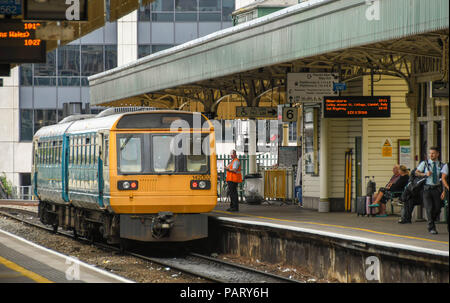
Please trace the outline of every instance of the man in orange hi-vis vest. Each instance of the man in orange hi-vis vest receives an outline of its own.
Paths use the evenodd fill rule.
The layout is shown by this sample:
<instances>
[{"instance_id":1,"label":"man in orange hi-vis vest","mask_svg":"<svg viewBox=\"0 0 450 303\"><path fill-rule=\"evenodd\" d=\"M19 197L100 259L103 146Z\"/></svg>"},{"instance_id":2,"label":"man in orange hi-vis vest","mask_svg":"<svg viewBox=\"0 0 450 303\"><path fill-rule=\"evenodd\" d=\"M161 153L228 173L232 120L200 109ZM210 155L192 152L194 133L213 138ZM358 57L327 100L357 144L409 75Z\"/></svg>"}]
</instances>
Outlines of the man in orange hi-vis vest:
<instances>
[{"instance_id":1,"label":"man in orange hi-vis vest","mask_svg":"<svg viewBox=\"0 0 450 303\"><path fill-rule=\"evenodd\" d=\"M239 205L237 189L238 184L242 182L241 167L239 159L237 158L236 151L232 149L231 154L232 161L225 169L227 172L226 180L228 185L229 193L231 201L230 208L226 211L239 211Z\"/></svg>"}]
</instances>

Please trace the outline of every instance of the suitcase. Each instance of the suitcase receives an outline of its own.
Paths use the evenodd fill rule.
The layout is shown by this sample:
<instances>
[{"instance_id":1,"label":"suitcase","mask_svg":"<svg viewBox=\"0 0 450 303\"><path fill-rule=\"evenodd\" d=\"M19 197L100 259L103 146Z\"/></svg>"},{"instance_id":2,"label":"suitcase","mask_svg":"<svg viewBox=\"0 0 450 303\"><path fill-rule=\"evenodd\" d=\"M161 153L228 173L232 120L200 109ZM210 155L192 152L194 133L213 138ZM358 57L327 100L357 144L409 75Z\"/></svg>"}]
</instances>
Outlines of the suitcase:
<instances>
[{"instance_id":1,"label":"suitcase","mask_svg":"<svg viewBox=\"0 0 450 303\"><path fill-rule=\"evenodd\" d=\"M372 196L366 196L366 205L365 203L366 209L366 215L368 216L372 216L376 215L377 211L376 212L377 207L369 207L370 204L372 204Z\"/></svg>"},{"instance_id":2,"label":"suitcase","mask_svg":"<svg viewBox=\"0 0 450 303\"><path fill-rule=\"evenodd\" d=\"M358 216L365 216L366 214L366 207L367 209L366 202L366 196L360 196L362 197L357 197L356 202L356 211Z\"/></svg>"}]
</instances>

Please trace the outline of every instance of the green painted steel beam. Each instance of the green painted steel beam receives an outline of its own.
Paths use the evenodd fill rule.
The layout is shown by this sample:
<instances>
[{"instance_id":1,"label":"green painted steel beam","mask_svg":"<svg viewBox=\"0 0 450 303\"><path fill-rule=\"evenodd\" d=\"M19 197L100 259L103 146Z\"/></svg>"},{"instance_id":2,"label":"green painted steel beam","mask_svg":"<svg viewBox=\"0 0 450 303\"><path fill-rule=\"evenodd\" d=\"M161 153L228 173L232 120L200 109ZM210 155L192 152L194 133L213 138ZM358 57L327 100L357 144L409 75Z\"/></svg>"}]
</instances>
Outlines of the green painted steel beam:
<instances>
[{"instance_id":1,"label":"green painted steel beam","mask_svg":"<svg viewBox=\"0 0 450 303\"><path fill-rule=\"evenodd\" d=\"M365 0L338 0L319 2L315 1L305 2L243 24L220 31L159 53L154 54L89 78L91 99L91 105L99 105L109 102L198 82L236 74L255 69L345 49L412 36L449 28L449 0L374 0L371 7ZM374 16L379 16L379 20L369 20L365 14L372 9L376 9L378 4L379 10Z\"/></svg>"}]
</instances>

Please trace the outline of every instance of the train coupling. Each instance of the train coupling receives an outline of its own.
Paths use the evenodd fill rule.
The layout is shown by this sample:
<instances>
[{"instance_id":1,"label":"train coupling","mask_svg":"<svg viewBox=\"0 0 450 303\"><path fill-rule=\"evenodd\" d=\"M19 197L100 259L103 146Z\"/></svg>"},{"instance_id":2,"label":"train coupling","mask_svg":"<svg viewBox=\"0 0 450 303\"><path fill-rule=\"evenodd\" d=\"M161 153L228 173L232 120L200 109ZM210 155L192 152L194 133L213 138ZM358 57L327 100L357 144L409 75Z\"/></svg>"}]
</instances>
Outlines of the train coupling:
<instances>
[{"instance_id":1,"label":"train coupling","mask_svg":"<svg viewBox=\"0 0 450 303\"><path fill-rule=\"evenodd\" d=\"M159 212L158 215L153 218L152 223L152 236L157 239L160 239L164 237L168 237L170 236L170 232L174 224L174 216L172 212Z\"/></svg>"}]
</instances>

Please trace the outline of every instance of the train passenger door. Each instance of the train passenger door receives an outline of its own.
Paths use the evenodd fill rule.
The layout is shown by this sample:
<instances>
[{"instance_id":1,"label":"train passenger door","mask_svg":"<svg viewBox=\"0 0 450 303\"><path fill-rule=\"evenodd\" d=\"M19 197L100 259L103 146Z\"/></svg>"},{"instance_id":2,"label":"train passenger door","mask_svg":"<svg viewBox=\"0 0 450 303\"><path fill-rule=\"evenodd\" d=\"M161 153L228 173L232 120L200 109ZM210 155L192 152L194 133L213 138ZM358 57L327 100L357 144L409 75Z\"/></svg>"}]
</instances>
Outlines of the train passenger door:
<instances>
[{"instance_id":1,"label":"train passenger door","mask_svg":"<svg viewBox=\"0 0 450 303\"><path fill-rule=\"evenodd\" d=\"M108 159L109 155L108 150L109 152L109 135L105 133L100 133L98 136L99 147L99 151L97 165L97 172L98 194L98 203L100 207L104 207L105 180L104 176L107 175L109 163Z\"/></svg>"},{"instance_id":2,"label":"train passenger door","mask_svg":"<svg viewBox=\"0 0 450 303\"><path fill-rule=\"evenodd\" d=\"M62 173L61 177L62 191L62 197L63 201L68 202L69 202L68 190L69 176L68 166L69 162L69 136L66 134L64 134L63 137L62 145L61 164Z\"/></svg>"}]
</instances>

